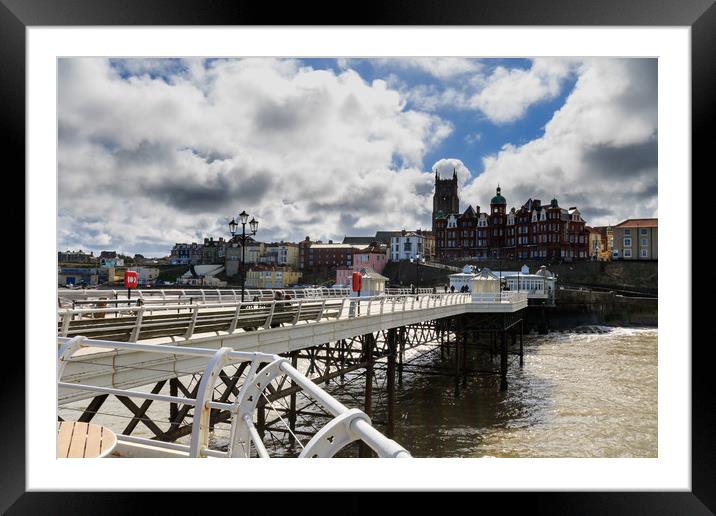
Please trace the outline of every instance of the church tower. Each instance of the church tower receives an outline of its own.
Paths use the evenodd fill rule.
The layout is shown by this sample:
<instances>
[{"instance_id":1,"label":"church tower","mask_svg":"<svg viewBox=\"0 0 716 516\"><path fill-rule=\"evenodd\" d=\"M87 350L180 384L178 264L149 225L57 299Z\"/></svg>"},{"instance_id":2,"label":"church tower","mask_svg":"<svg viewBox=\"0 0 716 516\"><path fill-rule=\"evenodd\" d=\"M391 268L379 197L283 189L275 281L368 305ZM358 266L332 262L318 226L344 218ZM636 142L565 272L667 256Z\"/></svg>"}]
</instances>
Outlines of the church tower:
<instances>
[{"instance_id":1,"label":"church tower","mask_svg":"<svg viewBox=\"0 0 716 516\"><path fill-rule=\"evenodd\" d=\"M432 217L434 222L437 217L443 218L459 212L459 207L458 186L456 170L454 169L453 175L451 179L441 179L436 169L435 172L435 190L433 200L433 212Z\"/></svg>"}]
</instances>

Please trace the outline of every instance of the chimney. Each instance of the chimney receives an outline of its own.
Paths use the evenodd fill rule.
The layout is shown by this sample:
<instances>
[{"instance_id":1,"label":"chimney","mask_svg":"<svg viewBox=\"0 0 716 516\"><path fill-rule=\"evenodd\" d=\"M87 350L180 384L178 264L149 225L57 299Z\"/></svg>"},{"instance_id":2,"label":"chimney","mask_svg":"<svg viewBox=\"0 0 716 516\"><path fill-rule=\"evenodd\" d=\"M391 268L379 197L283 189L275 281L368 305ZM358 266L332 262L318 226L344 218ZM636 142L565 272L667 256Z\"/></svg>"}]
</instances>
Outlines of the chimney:
<instances>
[{"instance_id":1,"label":"chimney","mask_svg":"<svg viewBox=\"0 0 716 516\"><path fill-rule=\"evenodd\" d=\"M333 244L333 240L329 239L329 244Z\"/></svg>"}]
</instances>

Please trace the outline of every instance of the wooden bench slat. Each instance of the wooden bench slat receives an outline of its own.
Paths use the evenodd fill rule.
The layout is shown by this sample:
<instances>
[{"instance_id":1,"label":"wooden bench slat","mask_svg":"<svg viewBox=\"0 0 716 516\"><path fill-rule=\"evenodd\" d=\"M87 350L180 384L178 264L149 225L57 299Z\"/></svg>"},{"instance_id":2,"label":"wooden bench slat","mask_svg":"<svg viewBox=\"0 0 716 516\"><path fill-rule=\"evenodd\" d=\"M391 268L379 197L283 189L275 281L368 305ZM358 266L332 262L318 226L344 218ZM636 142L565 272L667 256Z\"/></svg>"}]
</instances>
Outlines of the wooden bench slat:
<instances>
[{"instance_id":1,"label":"wooden bench slat","mask_svg":"<svg viewBox=\"0 0 716 516\"><path fill-rule=\"evenodd\" d=\"M61 422L59 426L58 435L58 449L57 451L58 457L65 458L67 457L69 452L72 436L74 426L74 422Z\"/></svg>"},{"instance_id":2,"label":"wooden bench slat","mask_svg":"<svg viewBox=\"0 0 716 516\"><path fill-rule=\"evenodd\" d=\"M72 434L72 438L67 458L84 458L84 454L87 435L88 427L88 423L74 422L74 426Z\"/></svg>"},{"instance_id":3,"label":"wooden bench slat","mask_svg":"<svg viewBox=\"0 0 716 516\"><path fill-rule=\"evenodd\" d=\"M88 429L86 444L85 449L84 457L94 457L98 456L101 452L101 448L102 434L103 428L99 426L95 425L90 425Z\"/></svg>"}]
</instances>

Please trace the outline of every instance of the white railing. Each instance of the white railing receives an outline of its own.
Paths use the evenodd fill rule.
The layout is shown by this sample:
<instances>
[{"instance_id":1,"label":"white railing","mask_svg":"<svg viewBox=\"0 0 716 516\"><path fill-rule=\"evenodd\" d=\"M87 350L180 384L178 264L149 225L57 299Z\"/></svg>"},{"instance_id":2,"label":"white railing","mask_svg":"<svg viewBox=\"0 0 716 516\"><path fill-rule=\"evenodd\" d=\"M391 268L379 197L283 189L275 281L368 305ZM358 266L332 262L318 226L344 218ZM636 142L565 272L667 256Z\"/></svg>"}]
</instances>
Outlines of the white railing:
<instances>
[{"instance_id":1,"label":"white railing","mask_svg":"<svg viewBox=\"0 0 716 516\"><path fill-rule=\"evenodd\" d=\"M404 288L391 287L384 290L387 295L401 295L414 294L414 290L408 287ZM417 294L426 294L433 293L433 288L418 288Z\"/></svg>"},{"instance_id":2,"label":"white railing","mask_svg":"<svg viewBox=\"0 0 716 516\"><path fill-rule=\"evenodd\" d=\"M58 297L61 303L75 307L94 303L94 302L117 306L123 305L133 305L150 303L163 304L177 302L201 303L210 302L241 301L241 289L188 289L135 289L128 295L127 289L100 289L58 290ZM319 287L296 289L289 288L279 289L257 289L249 288L244 290L244 301L257 298L262 301L274 299L276 292L280 292L284 295L290 295L293 299L312 298L335 298L346 297L351 293L349 288L333 288Z\"/></svg>"},{"instance_id":3,"label":"white railing","mask_svg":"<svg viewBox=\"0 0 716 516\"><path fill-rule=\"evenodd\" d=\"M301 323L316 323L339 319L372 316L414 310L435 308L469 303L471 299L469 293L438 293L440 294L386 295L356 298L344 298L302 299L261 302L233 302L190 304L148 304L132 307L58 309L58 334L62 337L85 335L91 337L134 342L146 338L177 336L188 339L198 333L225 331L231 334L240 329L266 329L282 325L295 325Z\"/></svg>"},{"instance_id":4,"label":"white railing","mask_svg":"<svg viewBox=\"0 0 716 516\"><path fill-rule=\"evenodd\" d=\"M374 450L379 457L406 458L411 456L404 448L375 429L366 413L356 409L349 409L291 366L287 360L277 355L234 351L226 346L218 350L151 344L136 344L87 339L81 336L70 339L58 338L57 388L188 405L194 407L190 444L167 443L142 437L118 435L119 442L140 444L158 450L178 452L187 457L251 457L253 448L259 457L268 458L269 454L254 424L254 412L261 396L272 406L264 391L272 381L286 377L302 388L305 395L325 409L334 417L305 444L294 435L303 449L299 457L332 457L350 443L360 440ZM62 382L64 368L74 353L84 347L106 348L121 351L141 351L150 353L204 357L208 359L195 398ZM248 361L250 365L235 401L230 403L212 401L212 395L221 371L225 366ZM227 452L211 449L209 445L211 409L228 410L231 415L231 434ZM81 361L82 357L76 357L74 361Z\"/></svg>"},{"instance_id":5,"label":"white railing","mask_svg":"<svg viewBox=\"0 0 716 516\"><path fill-rule=\"evenodd\" d=\"M510 304L525 301L526 302L528 298L527 292L505 291L492 293L474 293L470 294L472 303L487 303L491 304L496 303L506 303Z\"/></svg>"}]
</instances>

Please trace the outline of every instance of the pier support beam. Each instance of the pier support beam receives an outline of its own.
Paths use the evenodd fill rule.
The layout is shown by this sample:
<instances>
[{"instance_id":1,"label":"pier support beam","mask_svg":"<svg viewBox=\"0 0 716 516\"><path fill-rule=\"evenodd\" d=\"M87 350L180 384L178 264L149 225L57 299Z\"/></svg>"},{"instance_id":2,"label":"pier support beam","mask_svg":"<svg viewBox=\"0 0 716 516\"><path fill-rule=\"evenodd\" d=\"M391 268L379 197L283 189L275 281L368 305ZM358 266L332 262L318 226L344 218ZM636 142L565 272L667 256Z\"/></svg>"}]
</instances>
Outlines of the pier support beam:
<instances>
[{"instance_id":1,"label":"pier support beam","mask_svg":"<svg viewBox=\"0 0 716 516\"><path fill-rule=\"evenodd\" d=\"M364 411L370 418L372 414L372 397L373 375L373 350L375 338L372 333L363 335L363 360L366 365L365 378L364 405ZM359 457L363 458L372 456L372 451L365 443L361 442L359 446Z\"/></svg>"},{"instance_id":2,"label":"pier support beam","mask_svg":"<svg viewBox=\"0 0 716 516\"><path fill-rule=\"evenodd\" d=\"M398 337L396 329L388 329L388 337L387 376L386 380L387 388L387 422L386 435L391 438L394 436L394 421L395 399L395 379L396 367L397 339ZM400 367L402 373L402 352L401 354Z\"/></svg>"},{"instance_id":3,"label":"pier support beam","mask_svg":"<svg viewBox=\"0 0 716 516\"><path fill-rule=\"evenodd\" d=\"M455 366L454 377L454 381L455 397L459 397L460 391L460 363L461 365L460 356L460 340L459 336L456 336L455 343L455 353L454 362Z\"/></svg>"},{"instance_id":4,"label":"pier support beam","mask_svg":"<svg viewBox=\"0 0 716 516\"><path fill-rule=\"evenodd\" d=\"M468 355L467 351L468 341L468 332L463 332L462 337L462 386L464 389L467 385L467 363Z\"/></svg>"},{"instance_id":5,"label":"pier support beam","mask_svg":"<svg viewBox=\"0 0 716 516\"><path fill-rule=\"evenodd\" d=\"M288 419L289 427L292 433L289 434L289 443L292 447L295 443L294 435L296 428L296 402L297 392L293 392L290 394L289 405L289 410ZM298 366L298 351L292 351L291 354L291 363L292 367L297 368ZM295 387L294 381L291 381L291 387Z\"/></svg>"},{"instance_id":6,"label":"pier support beam","mask_svg":"<svg viewBox=\"0 0 716 516\"><path fill-rule=\"evenodd\" d=\"M508 363L507 346L506 332L502 330L501 334L500 365L500 390L503 391L507 390L508 386L507 379L507 367Z\"/></svg>"},{"instance_id":7,"label":"pier support beam","mask_svg":"<svg viewBox=\"0 0 716 516\"><path fill-rule=\"evenodd\" d=\"M399 329L399 337L398 374L398 384L402 386L403 372L403 365L405 348L406 336L406 329L404 326Z\"/></svg>"},{"instance_id":8,"label":"pier support beam","mask_svg":"<svg viewBox=\"0 0 716 516\"><path fill-rule=\"evenodd\" d=\"M179 378L171 378L169 381L169 391L170 396L178 397L178 386ZM174 422L177 418L178 412L178 403L170 403L169 412L169 417L170 421Z\"/></svg>"}]
</instances>

